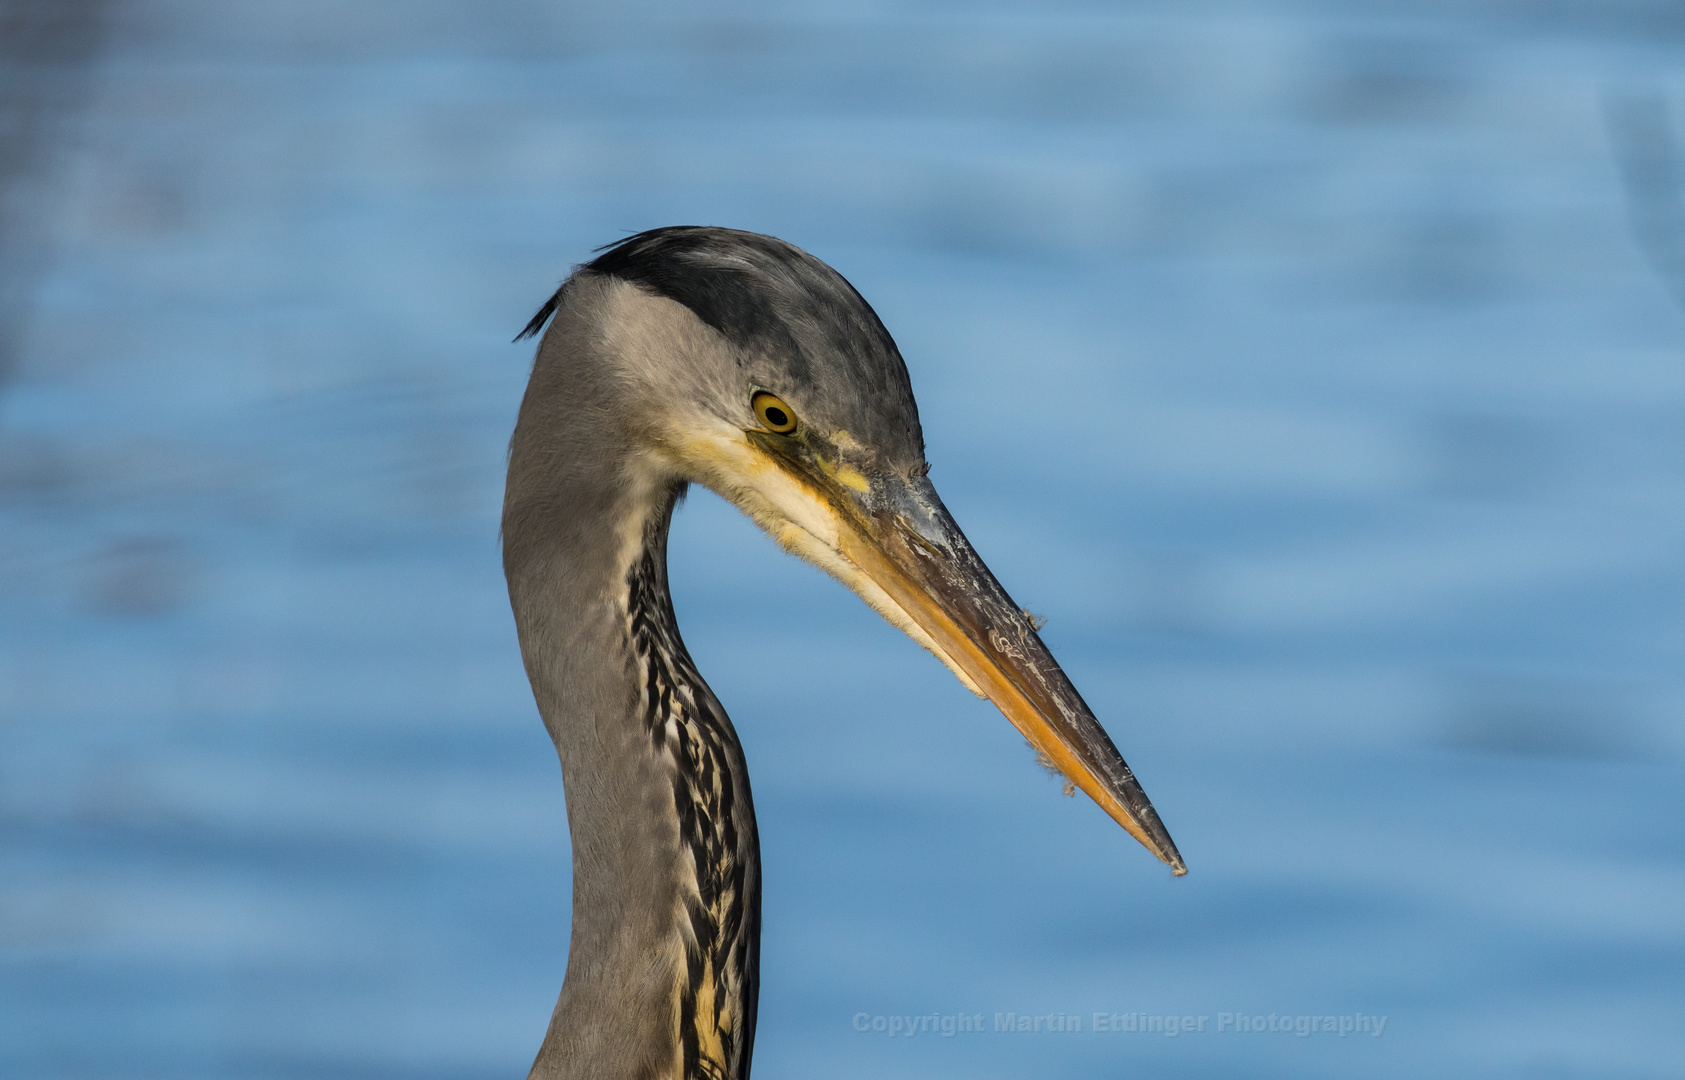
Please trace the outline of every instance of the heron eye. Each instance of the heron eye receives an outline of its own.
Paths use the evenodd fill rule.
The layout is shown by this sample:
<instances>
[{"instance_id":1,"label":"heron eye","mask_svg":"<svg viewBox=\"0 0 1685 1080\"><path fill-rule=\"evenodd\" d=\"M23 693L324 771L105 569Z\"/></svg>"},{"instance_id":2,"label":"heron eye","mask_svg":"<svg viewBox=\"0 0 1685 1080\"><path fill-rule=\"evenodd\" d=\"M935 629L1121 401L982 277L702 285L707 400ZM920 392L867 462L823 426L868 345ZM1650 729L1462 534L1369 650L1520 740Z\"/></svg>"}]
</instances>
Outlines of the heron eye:
<instances>
[{"instance_id":1,"label":"heron eye","mask_svg":"<svg viewBox=\"0 0 1685 1080\"><path fill-rule=\"evenodd\" d=\"M772 394L761 391L753 396L751 406L756 416L767 428L776 433L787 434L794 431L798 425L794 411L783 400Z\"/></svg>"}]
</instances>

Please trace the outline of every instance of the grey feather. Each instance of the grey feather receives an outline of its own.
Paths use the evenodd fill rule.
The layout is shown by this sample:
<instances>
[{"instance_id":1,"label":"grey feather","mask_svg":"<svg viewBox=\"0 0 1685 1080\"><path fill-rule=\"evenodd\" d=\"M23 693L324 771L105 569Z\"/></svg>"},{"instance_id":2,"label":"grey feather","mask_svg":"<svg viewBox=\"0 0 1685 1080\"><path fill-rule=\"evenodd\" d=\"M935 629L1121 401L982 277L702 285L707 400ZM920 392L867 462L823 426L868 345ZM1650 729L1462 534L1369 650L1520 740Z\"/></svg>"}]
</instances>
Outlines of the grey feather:
<instances>
[{"instance_id":1,"label":"grey feather","mask_svg":"<svg viewBox=\"0 0 1685 1080\"><path fill-rule=\"evenodd\" d=\"M848 432L878 468L910 474L924 466L922 437L904 362L873 310L839 274L802 251L773 238L720 229L673 228L631 236L579 269L537 314L525 333L544 332L512 441L503 522L505 568L527 671L563 768L574 863L573 927L565 982L533 1077L748 1077L755 1020L759 917L758 842L743 754L725 712L688 659L667 599L665 540L669 515L687 479L663 468L648 452L653 418L682 415L687 423L749 423L748 402L755 388L778 393L820 430ZM685 1013L714 994L713 1011L729 1021L711 1057L705 1018ZM714 980L709 993L678 996L701 978Z\"/></svg>"}]
</instances>

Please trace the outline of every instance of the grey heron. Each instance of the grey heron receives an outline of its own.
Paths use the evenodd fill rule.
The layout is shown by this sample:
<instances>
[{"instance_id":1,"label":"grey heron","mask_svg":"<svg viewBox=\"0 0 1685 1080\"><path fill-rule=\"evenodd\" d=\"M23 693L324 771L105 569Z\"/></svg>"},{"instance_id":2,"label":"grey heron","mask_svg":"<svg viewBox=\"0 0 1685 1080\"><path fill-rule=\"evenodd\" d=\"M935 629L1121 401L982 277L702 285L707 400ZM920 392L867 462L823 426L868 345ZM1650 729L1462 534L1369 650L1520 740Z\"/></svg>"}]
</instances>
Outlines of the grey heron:
<instances>
[{"instance_id":1,"label":"grey heron","mask_svg":"<svg viewBox=\"0 0 1685 1080\"><path fill-rule=\"evenodd\" d=\"M730 720L685 651L668 594L666 552L669 519L687 484L702 484L737 506L787 550L824 569L943 662L974 693L991 699L1039 754L1179 875L1186 871L1172 839L1110 739L1018 608L970 546L932 487L908 372L894 341L870 306L836 270L775 237L711 227L670 227L632 235L576 269L520 335L542 335L512 440L503 517L503 560L524 662L538 707L560 757L572 845L573 921L564 983L532 1077L739 1079L749 1074L756 1015L760 905L759 847L744 757Z\"/></svg>"}]
</instances>

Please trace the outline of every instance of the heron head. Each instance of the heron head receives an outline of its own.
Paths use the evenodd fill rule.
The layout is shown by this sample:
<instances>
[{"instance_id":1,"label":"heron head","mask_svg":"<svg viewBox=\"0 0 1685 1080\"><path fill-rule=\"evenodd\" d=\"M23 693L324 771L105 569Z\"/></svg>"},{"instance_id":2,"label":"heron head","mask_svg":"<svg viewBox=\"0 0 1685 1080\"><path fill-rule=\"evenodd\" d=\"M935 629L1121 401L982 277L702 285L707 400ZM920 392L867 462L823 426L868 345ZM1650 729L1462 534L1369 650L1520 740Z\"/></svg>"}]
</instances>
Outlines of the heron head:
<instances>
[{"instance_id":1,"label":"heron head","mask_svg":"<svg viewBox=\"0 0 1685 1080\"><path fill-rule=\"evenodd\" d=\"M1175 846L1117 749L1040 640L1029 616L1014 604L970 545L928 480L922 433L905 365L891 336L866 301L835 270L792 245L768 236L715 228L683 227L643 232L608 249L563 288L593 289L591 328L611 361L612 400L628 404L614 420L649 462L678 480L703 484L737 505L786 549L822 567L939 658L974 692L991 699L1040 754L1179 875L1185 868ZM559 303L553 300L528 329L535 332Z\"/></svg>"}]
</instances>

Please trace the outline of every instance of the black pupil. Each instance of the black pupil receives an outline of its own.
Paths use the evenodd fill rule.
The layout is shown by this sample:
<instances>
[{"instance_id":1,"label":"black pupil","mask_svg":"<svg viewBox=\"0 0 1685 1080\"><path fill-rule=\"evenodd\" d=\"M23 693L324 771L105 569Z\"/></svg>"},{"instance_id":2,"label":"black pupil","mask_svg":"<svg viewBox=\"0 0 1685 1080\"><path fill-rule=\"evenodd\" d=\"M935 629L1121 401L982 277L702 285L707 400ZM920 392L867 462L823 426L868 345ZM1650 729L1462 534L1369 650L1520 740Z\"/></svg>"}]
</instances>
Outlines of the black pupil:
<instances>
[{"instance_id":1,"label":"black pupil","mask_svg":"<svg viewBox=\"0 0 1685 1080\"><path fill-rule=\"evenodd\" d=\"M764 408L764 415L769 424L775 427L781 427L787 425L789 421L786 413L776 406L769 406Z\"/></svg>"}]
</instances>

